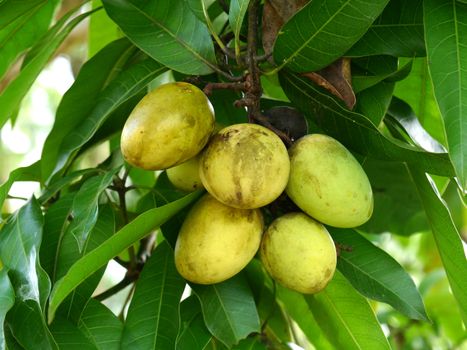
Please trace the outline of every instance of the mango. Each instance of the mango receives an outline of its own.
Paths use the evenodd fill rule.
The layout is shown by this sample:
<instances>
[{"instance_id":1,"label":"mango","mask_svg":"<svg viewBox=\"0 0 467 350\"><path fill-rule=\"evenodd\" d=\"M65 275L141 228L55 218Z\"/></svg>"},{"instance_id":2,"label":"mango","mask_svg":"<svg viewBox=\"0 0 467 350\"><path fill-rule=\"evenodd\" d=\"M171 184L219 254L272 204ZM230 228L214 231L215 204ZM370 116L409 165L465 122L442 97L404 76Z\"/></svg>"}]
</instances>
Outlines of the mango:
<instances>
[{"instance_id":1,"label":"mango","mask_svg":"<svg viewBox=\"0 0 467 350\"><path fill-rule=\"evenodd\" d=\"M336 227L347 228L359 226L369 220L373 211L373 195L371 185L362 167L349 151L340 143L331 137L319 134L314 134L301 137L289 150L291 165L290 176L286 190L287 194L297 206L310 216L325 224Z\"/></svg>"},{"instance_id":2,"label":"mango","mask_svg":"<svg viewBox=\"0 0 467 350\"><path fill-rule=\"evenodd\" d=\"M213 137L202 155L200 165L200 176L203 184L207 191L219 201L229 206L244 209L252 209L264 206L275 200L284 190L288 180L290 168L290 163L286 147L278 136L270 130L262 126L253 124L235 124L221 130Z\"/></svg>"},{"instance_id":3,"label":"mango","mask_svg":"<svg viewBox=\"0 0 467 350\"><path fill-rule=\"evenodd\" d=\"M336 268L337 256L335 246L331 237L325 227L320 223L300 212L292 212L284 215L274 220L264 233L260 249L260 257L264 266L273 279L288 288L302 293L311 294L316 293L324 289L334 274Z\"/></svg>"},{"instance_id":4,"label":"mango","mask_svg":"<svg viewBox=\"0 0 467 350\"><path fill-rule=\"evenodd\" d=\"M179 189L187 192L191 192L203 188L203 185L200 178L199 173L199 167L200 159L199 155L198 155L181 164L175 166L166 170L168 178L173 185Z\"/></svg>"},{"instance_id":5,"label":"mango","mask_svg":"<svg viewBox=\"0 0 467 350\"><path fill-rule=\"evenodd\" d=\"M221 282L233 276L242 270L254 256L259 248L263 229L263 219L260 210L237 209L224 205L208 194L206 194L193 206L183 223L176 242L175 251L175 262L178 272L189 281L200 284L212 284Z\"/></svg>"},{"instance_id":6,"label":"mango","mask_svg":"<svg viewBox=\"0 0 467 350\"><path fill-rule=\"evenodd\" d=\"M163 170L184 162L199 153L207 143L215 125L215 120L213 107L204 93L194 85L182 82L178 82L161 85L146 95L135 107L128 118L122 131L121 140L121 150L124 158L131 165L148 170Z\"/></svg>"}]
</instances>

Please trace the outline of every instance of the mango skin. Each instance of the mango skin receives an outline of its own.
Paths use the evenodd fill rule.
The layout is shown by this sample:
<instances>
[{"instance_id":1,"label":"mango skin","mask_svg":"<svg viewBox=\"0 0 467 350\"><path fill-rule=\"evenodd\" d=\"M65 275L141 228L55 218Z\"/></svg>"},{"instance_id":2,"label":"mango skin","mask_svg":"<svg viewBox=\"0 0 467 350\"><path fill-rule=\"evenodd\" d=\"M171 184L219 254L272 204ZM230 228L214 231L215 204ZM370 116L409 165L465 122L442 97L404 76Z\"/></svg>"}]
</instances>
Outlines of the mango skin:
<instances>
[{"instance_id":1,"label":"mango skin","mask_svg":"<svg viewBox=\"0 0 467 350\"><path fill-rule=\"evenodd\" d=\"M166 170L168 178L173 185L177 188L184 191L189 192L204 188L199 175L199 169L200 157L199 155L192 158L181 164L175 166Z\"/></svg>"},{"instance_id":2,"label":"mango skin","mask_svg":"<svg viewBox=\"0 0 467 350\"><path fill-rule=\"evenodd\" d=\"M325 227L320 223L300 212L292 212L284 215L274 220L264 233L260 249L260 258L267 271L277 282L290 289L307 294L314 294L324 289L333 276L336 268L337 256L334 242Z\"/></svg>"},{"instance_id":3,"label":"mango skin","mask_svg":"<svg viewBox=\"0 0 467 350\"><path fill-rule=\"evenodd\" d=\"M192 208L188 214L182 226L177 239L175 249L175 262L178 272L189 281L200 284L213 284L221 282L233 276L242 270L254 256L259 248L263 229L263 219L260 210L248 210L232 208L221 203L207 193Z\"/></svg>"},{"instance_id":4,"label":"mango skin","mask_svg":"<svg viewBox=\"0 0 467 350\"><path fill-rule=\"evenodd\" d=\"M211 140L201 157L200 170L200 176L203 184L207 191L222 203L236 208L247 209L259 208L268 204L275 200L284 190L288 180L290 168L290 163L286 147L278 136L267 128L253 124L235 124L227 127L219 131Z\"/></svg>"},{"instance_id":5,"label":"mango skin","mask_svg":"<svg viewBox=\"0 0 467 350\"><path fill-rule=\"evenodd\" d=\"M289 150L291 165L290 176L286 192L293 202L306 213L317 220L325 224L336 227L347 228L359 226L369 220L373 211L373 195L371 185L366 174L360 164L346 148L336 140L328 136L319 134L312 134L299 139Z\"/></svg>"},{"instance_id":6,"label":"mango skin","mask_svg":"<svg viewBox=\"0 0 467 350\"><path fill-rule=\"evenodd\" d=\"M124 158L131 165L148 170L162 170L179 164L195 156L207 143L215 125L214 110L208 99L202 91L195 86L185 82L178 82L161 85L146 95L135 107L128 118L122 131L121 140L121 150Z\"/></svg>"}]
</instances>

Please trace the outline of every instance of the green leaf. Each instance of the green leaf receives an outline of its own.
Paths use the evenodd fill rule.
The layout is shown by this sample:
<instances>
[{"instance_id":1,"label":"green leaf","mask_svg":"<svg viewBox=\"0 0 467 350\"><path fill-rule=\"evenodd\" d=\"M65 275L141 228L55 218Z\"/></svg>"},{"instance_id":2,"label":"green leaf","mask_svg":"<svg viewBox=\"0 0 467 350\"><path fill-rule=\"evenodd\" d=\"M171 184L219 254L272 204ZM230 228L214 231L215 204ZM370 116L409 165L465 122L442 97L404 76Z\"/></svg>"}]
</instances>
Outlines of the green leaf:
<instances>
[{"instance_id":1,"label":"green leaf","mask_svg":"<svg viewBox=\"0 0 467 350\"><path fill-rule=\"evenodd\" d=\"M191 295L180 304L180 310L181 326L176 343L176 349L179 350L205 349L211 341L212 337L204 322L200 304L199 301L195 295Z\"/></svg>"},{"instance_id":2,"label":"green leaf","mask_svg":"<svg viewBox=\"0 0 467 350\"><path fill-rule=\"evenodd\" d=\"M397 82L394 95L408 103L411 107L423 127L436 139L446 146L444 124L434 96L432 83L429 74L426 58L417 58L413 60L413 67L409 76L404 80Z\"/></svg>"},{"instance_id":3,"label":"green leaf","mask_svg":"<svg viewBox=\"0 0 467 350\"><path fill-rule=\"evenodd\" d=\"M422 203L425 209L439 253L445 269L453 294L457 301L465 324L467 324L467 295L465 292L467 289L467 263L463 246L459 234L452 220L449 210L430 177L423 171L413 166L409 166L409 171L416 186Z\"/></svg>"},{"instance_id":4,"label":"green leaf","mask_svg":"<svg viewBox=\"0 0 467 350\"><path fill-rule=\"evenodd\" d=\"M338 229L329 227L328 229L332 236L334 241L345 246L349 247L352 251L341 250L338 259L337 266L339 270L360 293L369 298L389 304L402 313L413 319L428 321L428 317L425 310L422 299L414 283L409 274L387 253L374 245L369 241L352 229Z\"/></svg>"},{"instance_id":5,"label":"green leaf","mask_svg":"<svg viewBox=\"0 0 467 350\"><path fill-rule=\"evenodd\" d=\"M51 36L46 38L49 40L42 40L31 49L35 54L28 59L18 76L10 83L0 96L0 104L2 107L2 113L0 116L0 127L2 127L5 123L18 108L23 98L29 90L32 84L36 79L56 50L71 31L75 27L83 20L89 16L93 11L89 11L76 17L68 23L65 23L69 16L65 16L50 29Z\"/></svg>"},{"instance_id":6,"label":"green leaf","mask_svg":"<svg viewBox=\"0 0 467 350\"><path fill-rule=\"evenodd\" d=\"M96 350L97 348L81 331L78 327L65 318L61 317L57 317L53 323L50 328L52 334L56 342L60 349L75 350Z\"/></svg>"},{"instance_id":7,"label":"green leaf","mask_svg":"<svg viewBox=\"0 0 467 350\"><path fill-rule=\"evenodd\" d=\"M16 298L21 301L32 300L36 301L43 309L50 290L50 281L46 273L39 264L39 249L42 237L43 219L41 209L36 199L34 197L14 215L10 217L0 231L0 259L5 267L9 270L9 276L15 290Z\"/></svg>"},{"instance_id":8,"label":"green leaf","mask_svg":"<svg viewBox=\"0 0 467 350\"><path fill-rule=\"evenodd\" d=\"M110 205L101 205L99 208L99 215L95 225L88 237L82 251L81 252L76 241L72 235L68 233L62 240L61 248L57 253L58 256L57 265L58 276L61 276L60 271L66 272L77 260L99 246L114 234L116 225L114 212ZM105 271L105 267L102 267L88 278L75 289L61 306L59 312L67 318L77 324L83 310L95 290Z\"/></svg>"},{"instance_id":9,"label":"green leaf","mask_svg":"<svg viewBox=\"0 0 467 350\"><path fill-rule=\"evenodd\" d=\"M234 34L235 40L235 51L238 58L240 51L240 33L245 15L249 5L250 0L230 0L229 15L229 23L232 30Z\"/></svg>"},{"instance_id":10,"label":"green leaf","mask_svg":"<svg viewBox=\"0 0 467 350\"><path fill-rule=\"evenodd\" d=\"M92 57L107 45L115 40L119 39L122 35L122 34L117 25L110 19L106 13L103 8L92 15L89 21L89 26L88 53L89 57ZM102 0L92 0L92 8L94 9L98 8L102 6Z\"/></svg>"},{"instance_id":11,"label":"green leaf","mask_svg":"<svg viewBox=\"0 0 467 350\"><path fill-rule=\"evenodd\" d=\"M297 324L306 336L309 341L314 345L316 349L325 350L334 350L334 348L323 334L316 319L314 317L308 305L304 295L286 288L276 283L276 297L284 306L288 314Z\"/></svg>"},{"instance_id":12,"label":"green leaf","mask_svg":"<svg viewBox=\"0 0 467 350\"><path fill-rule=\"evenodd\" d=\"M177 71L188 74L208 74L212 72L215 65L214 47L208 31L206 25L199 20L190 9L186 1L175 1L139 2L127 0L102 0L108 14L119 26L132 42L153 58L168 67Z\"/></svg>"},{"instance_id":13,"label":"green leaf","mask_svg":"<svg viewBox=\"0 0 467 350\"><path fill-rule=\"evenodd\" d=\"M81 258L71 267L66 275L54 285L51 295L49 305L49 320L52 320L57 308L70 293L88 277L125 249L129 247L166 221L176 213L199 197L202 192L197 191L186 196L179 200L173 202L161 207L150 210L140 215L113 235L102 244Z\"/></svg>"},{"instance_id":14,"label":"green leaf","mask_svg":"<svg viewBox=\"0 0 467 350\"><path fill-rule=\"evenodd\" d=\"M19 55L32 45L48 30L57 2L58 1L43 1L35 4L26 12L12 20L4 27L0 26L0 50L2 53L0 56L0 79L12 63L17 59ZM14 1L10 1L0 6L0 12L4 17L4 12L11 12Z\"/></svg>"},{"instance_id":15,"label":"green leaf","mask_svg":"<svg viewBox=\"0 0 467 350\"><path fill-rule=\"evenodd\" d=\"M385 119L385 122L391 121L398 124L407 134L414 143L420 147L430 152L435 152L439 153L446 152L446 149L425 130L409 105L404 101L396 97L393 97L389 109L388 114Z\"/></svg>"},{"instance_id":16,"label":"green leaf","mask_svg":"<svg viewBox=\"0 0 467 350\"><path fill-rule=\"evenodd\" d=\"M77 127L69 132L62 140L59 151L55 168L53 173L58 173L64 169L70 162L81 146L91 139L99 128L110 115L114 111L121 106L135 95L139 93L156 77L167 69L151 59L146 59L129 67L128 69L123 71L113 80L109 84L104 91L100 94L97 102L90 113L81 122Z\"/></svg>"},{"instance_id":17,"label":"green leaf","mask_svg":"<svg viewBox=\"0 0 467 350\"><path fill-rule=\"evenodd\" d=\"M298 109L308 112L304 115L311 117L307 113L312 113L313 119L327 134L337 139L347 147L363 155L367 155L380 160L392 160L406 162L418 165L430 173L445 176L452 176L454 171L446 153L430 153L382 134L370 120L360 114L350 111L334 98L319 88L309 80L290 74L281 73L281 83L287 95Z\"/></svg>"},{"instance_id":18,"label":"green leaf","mask_svg":"<svg viewBox=\"0 0 467 350\"><path fill-rule=\"evenodd\" d=\"M123 330L123 325L119 319L105 306L99 302L93 299L90 299L83 311L79 321L79 327L84 334L94 343L99 350L120 350L120 341Z\"/></svg>"},{"instance_id":19,"label":"green leaf","mask_svg":"<svg viewBox=\"0 0 467 350\"><path fill-rule=\"evenodd\" d=\"M2 15L0 18L0 31L4 28L19 17L33 11L37 8L43 6L49 0L10 0L8 1L2 1L0 4L0 12Z\"/></svg>"},{"instance_id":20,"label":"green leaf","mask_svg":"<svg viewBox=\"0 0 467 350\"><path fill-rule=\"evenodd\" d=\"M98 212L98 201L101 194L111 183L115 174L121 168L117 168L112 171L105 174L92 177L85 181L77 193L75 194L71 212L73 219L68 229L69 234L73 235L78 245L79 251L82 251L84 245L87 239L89 233L92 229L97 220Z\"/></svg>"},{"instance_id":21,"label":"green leaf","mask_svg":"<svg viewBox=\"0 0 467 350\"><path fill-rule=\"evenodd\" d=\"M360 227L364 231L370 233L378 233L389 232L401 235L407 235L425 231L429 229L428 220L419 197L416 189L404 164L397 162L379 161L366 158L362 165L371 183L374 196L374 209L370 220Z\"/></svg>"},{"instance_id":22,"label":"green leaf","mask_svg":"<svg viewBox=\"0 0 467 350\"><path fill-rule=\"evenodd\" d=\"M254 300L249 287L243 275L239 274L221 283L210 285L191 285L201 303L204 319L207 327L211 333L228 347L238 343L242 339L246 338L251 333L260 331L260 323Z\"/></svg>"},{"instance_id":23,"label":"green leaf","mask_svg":"<svg viewBox=\"0 0 467 350\"><path fill-rule=\"evenodd\" d=\"M0 210L3 206L4 202L7 197L13 183L17 181L40 181L41 178L40 173L40 162L38 161L26 167L18 168L11 172L7 181L0 186ZM1 223L1 217L0 220Z\"/></svg>"},{"instance_id":24,"label":"green leaf","mask_svg":"<svg viewBox=\"0 0 467 350\"><path fill-rule=\"evenodd\" d=\"M467 117L466 119L467 109L467 4L462 4L453 0L429 0L424 2L425 34L429 67L435 94L445 125L450 157L463 190L467 190Z\"/></svg>"},{"instance_id":25,"label":"green leaf","mask_svg":"<svg viewBox=\"0 0 467 350\"><path fill-rule=\"evenodd\" d=\"M6 320L7 326L18 343L25 349L58 350L59 348L48 328L40 307L36 301L31 300L21 301L17 300L14 307L8 312Z\"/></svg>"},{"instance_id":26,"label":"green leaf","mask_svg":"<svg viewBox=\"0 0 467 350\"><path fill-rule=\"evenodd\" d=\"M379 125L385 116L390 104L395 85L394 83L384 81L362 91L356 95L357 102L355 108L355 112L362 114L367 118L372 121L374 125Z\"/></svg>"},{"instance_id":27,"label":"green leaf","mask_svg":"<svg viewBox=\"0 0 467 350\"><path fill-rule=\"evenodd\" d=\"M15 299L15 295L13 287L8 276L6 268L0 268L0 349L5 349L4 323L5 317L8 311L13 307Z\"/></svg>"},{"instance_id":28,"label":"green leaf","mask_svg":"<svg viewBox=\"0 0 467 350\"><path fill-rule=\"evenodd\" d=\"M158 246L144 266L129 307L122 337L122 349L174 349L179 327L179 304L185 285L185 281L178 273L175 266L173 250L165 240Z\"/></svg>"},{"instance_id":29,"label":"green leaf","mask_svg":"<svg viewBox=\"0 0 467 350\"><path fill-rule=\"evenodd\" d=\"M134 47L125 39L121 39L108 45L83 65L75 81L69 90L64 95L57 109L54 125L45 142L43 149L41 158L42 170L42 177L44 181L50 176L56 165L60 153L61 145L69 134L79 126L88 116L98 102L98 98L100 93L118 73L126 62L130 54L134 52ZM75 108L78 104L81 108Z\"/></svg>"},{"instance_id":30,"label":"green leaf","mask_svg":"<svg viewBox=\"0 0 467 350\"><path fill-rule=\"evenodd\" d=\"M423 27L423 19L422 0L391 0L381 15L371 26L365 34L346 54L346 56L364 56L385 54L400 57L405 57L426 56Z\"/></svg>"},{"instance_id":31,"label":"green leaf","mask_svg":"<svg viewBox=\"0 0 467 350\"><path fill-rule=\"evenodd\" d=\"M340 57L365 33L372 23L383 10L389 0L338 0L334 1L318 0L313 0L304 7L297 13L283 26L274 46L274 59L277 64L284 65L297 72L304 72L315 71L328 65Z\"/></svg>"},{"instance_id":32,"label":"green leaf","mask_svg":"<svg viewBox=\"0 0 467 350\"><path fill-rule=\"evenodd\" d=\"M338 349L390 349L389 344L374 313L366 299L356 292L346 279L337 270L333 278L326 288L318 294L312 295L307 295L306 299L314 315L315 319L319 320L319 324L329 341Z\"/></svg>"}]
</instances>

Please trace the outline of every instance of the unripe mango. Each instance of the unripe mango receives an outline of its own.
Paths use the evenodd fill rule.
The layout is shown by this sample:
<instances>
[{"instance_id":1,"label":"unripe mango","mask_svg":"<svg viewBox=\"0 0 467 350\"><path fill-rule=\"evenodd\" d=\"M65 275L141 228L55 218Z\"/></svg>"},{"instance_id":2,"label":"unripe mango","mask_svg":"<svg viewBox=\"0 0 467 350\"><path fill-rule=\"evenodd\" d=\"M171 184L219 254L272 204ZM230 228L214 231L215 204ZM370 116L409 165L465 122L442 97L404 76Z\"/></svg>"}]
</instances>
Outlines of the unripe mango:
<instances>
[{"instance_id":1,"label":"unripe mango","mask_svg":"<svg viewBox=\"0 0 467 350\"><path fill-rule=\"evenodd\" d=\"M290 163L286 148L278 136L267 128L253 124L235 124L220 130L212 139L202 156L200 166L200 176L204 186L209 193L221 202L232 207L246 209L258 208L266 205L273 201L283 192L289 178Z\"/></svg>"},{"instance_id":2,"label":"unripe mango","mask_svg":"<svg viewBox=\"0 0 467 350\"><path fill-rule=\"evenodd\" d=\"M364 223L371 217L373 209L373 195L370 183L362 167L349 151L336 140L328 136L319 134L312 134L299 139L289 150L291 165L290 176L286 191L291 200L306 213L322 223L332 226L345 228L358 226Z\"/></svg>"},{"instance_id":3,"label":"unripe mango","mask_svg":"<svg viewBox=\"0 0 467 350\"><path fill-rule=\"evenodd\" d=\"M316 293L324 289L335 273L337 257L335 246L331 237L323 225L303 213L294 212L286 214L274 220L263 235L260 251L260 258L269 274L278 282L288 288L303 293Z\"/></svg>"},{"instance_id":4,"label":"unripe mango","mask_svg":"<svg viewBox=\"0 0 467 350\"><path fill-rule=\"evenodd\" d=\"M147 94L136 106L128 118L122 131L121 140L121 150L126 161L134 166L149 170L162 170L184 162L199 153L206 144L214 128L215 121L213 108L205 94L195 86L184 82L163 84Z\"/></svg>"},{"instance_id":5,"label":"unripe mango","mask_svg":"<svg viewBox=\"0 0 467 350\"><path fill-rule=\"evenodd\" d=\"M191 192L203 188L203 186L199 174L199 167L200 159L199 155L198 155L181 164L166 170L168 178L173 185L179 189L184 191Z\"/></svg>"},{"instance_id":6,"label":"unripe mango","mask_svg":"<svg viewBox=\"0 0 467 350\"><path fill-rule=\"evenodd\" d=\"M259 209L251 210L232 208L221 203L207 193L200 201L195 204L188 214L181 228L175 247L175 262L177 270L185 279L198 284L212 284L221 282L233 276L242 270L254 256L259 247L263 230L263 218Z\"/></svg>"}]
</instances>

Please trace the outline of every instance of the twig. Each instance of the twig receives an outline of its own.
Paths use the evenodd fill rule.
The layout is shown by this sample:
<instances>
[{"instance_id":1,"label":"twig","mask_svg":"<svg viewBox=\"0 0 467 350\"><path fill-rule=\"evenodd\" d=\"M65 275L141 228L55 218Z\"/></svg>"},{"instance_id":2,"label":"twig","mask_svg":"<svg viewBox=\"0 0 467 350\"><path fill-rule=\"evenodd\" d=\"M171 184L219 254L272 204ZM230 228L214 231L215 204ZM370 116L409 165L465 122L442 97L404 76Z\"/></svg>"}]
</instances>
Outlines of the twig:
<instances>
[{"instance_id":1,"label":"twig","mask_svg":"<svg viewBox=\"0 0 467 350\"><path fill-rule=\"evenodd\" d=\"M213 82L206 84L206 85L203 90L203 91L207 96L211 95L213 90L218 89L230 89L236 91L245 91L246 87L246 83L244 82L236 82L224 83Z\"/></svg>"},{"instance_id":2,"label":"twig","mask_svg":"<svg viewBox=\"0 0 467 350\"><path fill-rule=\"evenodd\" d=\"M119 283L113 286L100 294L97 295L93 297L95 299L99 301L102 301L108 298L122 290L136 280L136 277L130 277L130 275L126 275Z\"/></svg>"}]
</instances>

